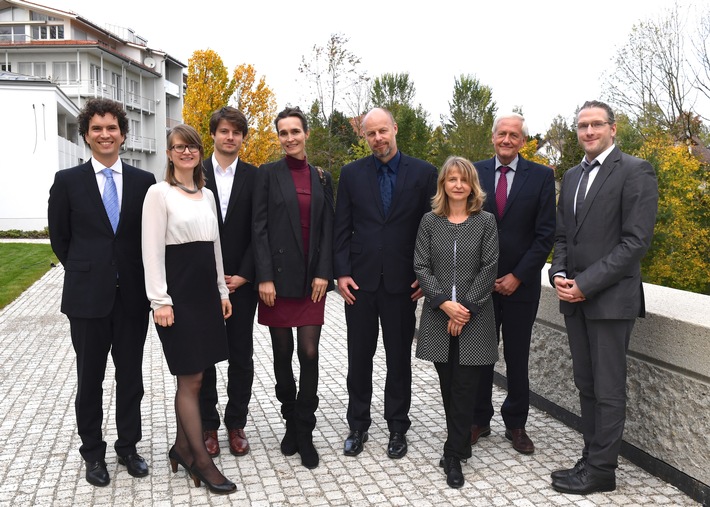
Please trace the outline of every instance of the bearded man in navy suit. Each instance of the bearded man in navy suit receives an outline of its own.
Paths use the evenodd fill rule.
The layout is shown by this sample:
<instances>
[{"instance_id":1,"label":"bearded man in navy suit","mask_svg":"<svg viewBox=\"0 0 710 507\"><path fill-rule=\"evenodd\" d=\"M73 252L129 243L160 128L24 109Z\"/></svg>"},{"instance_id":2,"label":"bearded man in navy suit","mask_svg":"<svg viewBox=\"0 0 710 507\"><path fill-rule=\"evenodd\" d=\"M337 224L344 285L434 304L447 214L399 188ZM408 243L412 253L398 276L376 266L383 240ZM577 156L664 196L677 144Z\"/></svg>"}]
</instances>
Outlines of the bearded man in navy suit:
<instances>
[{"instance_id":1,"label":"bearded man in navy suit","mask_svg":"<svg viewBox=\"0 0 710 507\"><path fill-rule=\"evenodd\" d=\"M363 118L363 132L373 154L342 167L337 196L334 229L334 271L340 293L345 300L348 350L348 370L347 383L349 398L347 416L350 432L344 443L344 455L355 456L363 450L371 423L372 371L380 324L382 329L387 366L384 413L390 434L387 455L395 460L407 454L406 433L411 424L408 415L411 402L411 349L415 328L416 301L423 295L413 271L414 244L422 216L431 209L431 199L436 191L437 170L432 164L400 153L396 145L397 124L389 111L375 107Z\"/></svg>"},{"instance_id":2,"label":"bearded man in navy suit","mask_svg":"<svg viewBox=\"0 0 710 507\"><path fill-rule=\"evenodd\" d=\"M92 158L84 164L57 172L49 197L48 220L51 247L65 269L61 311L69 317L73 347L77 355L78 382L75 403L78 431L82 441L80 452L86 463L86 480L94 486L105 486L111 483L105 460L106 443L102 438L102 389L108 354L112 355L116 372L116 422L118 437L114 447L120 464L125 465L132 476L143 477L149 473L145 460L137 453L136 445L142 437L140 404L143 395L142 358L148 324L149 302L146 296L141 250L141 221L144 196L156 179L152 174L121 162L119 152L128 132L128 119L122 105L107 99L92 99L86 103L79 116L79 132L91 150ZM101 200L108 195L114 196L112 209Z\"/></svg>"},{"instance_id":3,"label":"bearded man in navy suit","mask_svg":"<svg viewBox=\"0 0 710 507\"><path fill-rule=\"evenodd\" d=\"M548 167L524 159L518 152L526 143L528 131L524 118L516 112L499 116L494 120L492 140L496 155L492 158L475 163L481 184L487 195L484 209L497 217L499 248L498 272L493 294L497 333L503 340L508 392L500 411L506 428L505 435L511 441L514 449L524 454L534 453L534 445L525 429L529 408L529 389L528 366L532 329L537 313L541 291L541 271L552 248L555 228L555 187L553 171ZM471 437L472 444L491 433L490 421L494 413L492 401L493 365L484 369L477 393Z\"/></svg>"}]
</instances>

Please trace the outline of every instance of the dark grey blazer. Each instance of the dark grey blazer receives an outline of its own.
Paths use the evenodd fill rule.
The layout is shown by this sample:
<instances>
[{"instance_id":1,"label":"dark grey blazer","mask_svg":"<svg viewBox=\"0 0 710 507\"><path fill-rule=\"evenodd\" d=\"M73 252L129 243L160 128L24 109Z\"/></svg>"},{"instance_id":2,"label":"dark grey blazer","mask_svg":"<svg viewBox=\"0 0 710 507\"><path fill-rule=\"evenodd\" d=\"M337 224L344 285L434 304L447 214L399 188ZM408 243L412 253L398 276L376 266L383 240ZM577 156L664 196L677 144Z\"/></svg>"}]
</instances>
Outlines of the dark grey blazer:
<instances>
[{"instance_id":1,"label":"dark grey blazer","mask_svg":"<svg viewBox=\"0 0 710 507\"><path fill-rule=\"evenodd\" d=\"M586 317L592 319L634 319L645 314L645 308L640 269L640 261L648 249L652 239L658 202L658 189L654 169L647 161L625 154L615 147L601 166L587 194L581 215L575 224L574 207L575 193L582 174L581 164L564 173L558 204L554 254L549 274L552 285L554 274L564 271L568 279L574 279L587 300L580 303L560 302L560 311L566 315L572 315L576 305L582 305Z\"/></svg>"},{"instance_id":2,"label":"dark grey blazer","mask_svg":"<svg viewBox=\"0 0 710 507\"><path fill-rule=\"evenodd\" d=\"M498 237L495 217L490 213L481 211L460 224L453 224L445 217L438 216L431 212L424 215L419 228L414 255L414 270L425 296L417 341L416 357L435 362L448 362L450 338L447 331L448 315L439 308L440 304L451 299L454 274L454 240L456 240L456 275L457 301L468 308L471 313L471 319L463 328L459 339L460 363L466 365L489 365L497 362L498 354L494 312L491 295L496 278L498 255Z\"/></svg>"},{"instance_id":3,"label":"dark grey blazer","mask_svg":"<svg viewBox=\"0 0 710 507\"><path fill-rule=\"evenodd\" d=\"M256 273L255 287L262 281L274 281L277 296L298 298L310 295L312 278L322 278L329 281L328 290L333 289L332 250L333 218L333 197L332 180L329 173L323 172L325 184L321 182L319 172L310 165L311 181L311 211L307 270L301 233L300 214L295 185L285 159L263 165L257 171L253 199L252 241L255 259Z\"/></svg>"}]
</instances>

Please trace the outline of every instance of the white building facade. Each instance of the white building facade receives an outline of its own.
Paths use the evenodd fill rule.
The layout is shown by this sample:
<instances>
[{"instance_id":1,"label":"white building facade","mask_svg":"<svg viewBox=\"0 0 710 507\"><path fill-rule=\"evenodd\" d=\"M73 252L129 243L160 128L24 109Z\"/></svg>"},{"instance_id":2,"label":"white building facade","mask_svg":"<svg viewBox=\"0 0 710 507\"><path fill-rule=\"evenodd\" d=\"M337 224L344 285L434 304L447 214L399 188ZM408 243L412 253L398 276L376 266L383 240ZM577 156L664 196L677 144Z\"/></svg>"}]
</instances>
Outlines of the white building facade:
<instances>
[{"instance_id":1,"label":"white building facade","mask_svg":"<svg viewBox=\"0 0 710 507\"><path fill-rule=\"evenodd\" d=\"M129 132L120 157L127 163L153 172L158 180L162 179L165 167L166 131L182 121L185 65L163 51L149 48L146 40L129 29L113 26L102 27L74 13L20 0L0 0L0 71L40 78L49 85L55 85L79 110L89 98L102 97L113 99L123 104L128 114ZM31 171L37 169L28 163L25 137L32 137L31 131L3 125L0 140L0 151L3 155L0 171L7 182L11 170L18 175L18 167ZM48 168L52 175L58 170L75 165L88 159L91 153L77 134L76 123L69 122L63 138L77 147L61 148L70 153L67 157L54 155L52 166ZM4 105L18 107L23 115L31 111L31 105L38 106L37 97L29 98L32 94L18 93L16 87L0 86L0 104L3 124L14 122ZM36 229L46 227L46 205L50 185L33 185L42 205L43 222ZM18 224L10 226L4 196L0 207L0 230L25 229ZM26 210L23 215L37 215L39 209L32 212ZM58 123L55 130L60 134L63 127Z\"/></svg>"}]
</instances>

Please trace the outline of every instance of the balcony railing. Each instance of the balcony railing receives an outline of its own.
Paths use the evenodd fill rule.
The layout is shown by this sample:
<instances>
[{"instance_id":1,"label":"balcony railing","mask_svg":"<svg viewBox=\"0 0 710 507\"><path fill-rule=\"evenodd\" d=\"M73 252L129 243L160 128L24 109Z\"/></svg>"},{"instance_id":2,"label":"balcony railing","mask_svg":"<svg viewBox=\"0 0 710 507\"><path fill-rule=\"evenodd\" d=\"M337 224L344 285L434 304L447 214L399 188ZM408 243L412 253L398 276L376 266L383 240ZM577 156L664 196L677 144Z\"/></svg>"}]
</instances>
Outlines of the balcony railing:
<instances>
[{"instance_id":1,"label":"balcony railing","mask_svg":"<svg viewBox=\"0 0 710 507\"><path fill-rule=\"evenodd\" d=\"M155 153L157 149L157 143L155 139L151 138L133 135L129 134L126 138L125 145L126 149L143 152Z\"/></svg>"},{"instance_id":2,"label":"balcony railing","mask_svg":"<svg viewBox=\"0 0 710 507\"><path fill-rule=\"evenodd\" d=\"M129 92L110 84L101 84L101 82L93 79L88 81L71 79L72 80L52 78L52 82L60 86L64 92L71 97L77 94L84 96L99 98L107 98L125 104L126 108L141 111L146 114L155 114L157 101L135 93Z\"/></svg>"}]
</instances>

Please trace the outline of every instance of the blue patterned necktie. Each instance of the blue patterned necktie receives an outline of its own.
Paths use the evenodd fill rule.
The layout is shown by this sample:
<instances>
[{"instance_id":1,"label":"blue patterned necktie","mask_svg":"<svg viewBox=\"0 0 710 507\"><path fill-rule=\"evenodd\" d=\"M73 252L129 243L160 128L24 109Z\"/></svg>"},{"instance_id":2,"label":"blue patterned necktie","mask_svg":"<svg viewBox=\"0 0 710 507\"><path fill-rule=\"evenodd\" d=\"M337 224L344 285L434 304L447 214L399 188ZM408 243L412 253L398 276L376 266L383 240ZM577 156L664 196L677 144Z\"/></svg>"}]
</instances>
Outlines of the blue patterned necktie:
<instances>
[{"instance_id":1,"label":"blue patterned necktie","mask_svg":"<svg viewBox=\"0 0 710 507\"><path fill-rule=\"evenodd\" d=\"M120 214L118 197L116 185L112 173L112 169L106 168L101 171L106 178L102 199L109 219L114 232L116 232L119 221Z\"/></svg>"},{"instance_id":2,"label":"blue patterned necktie","mask_svg":"<svg viewBox=\"0 0 710 507\"><path fill-rule=\"evenodd\" d=\"M388 214L392 199L393 188L392 171L390 167L386 164L381 166L381 176L379 179L381 196L384 210L385 216Z\"/></svg>"}]
</instances>

